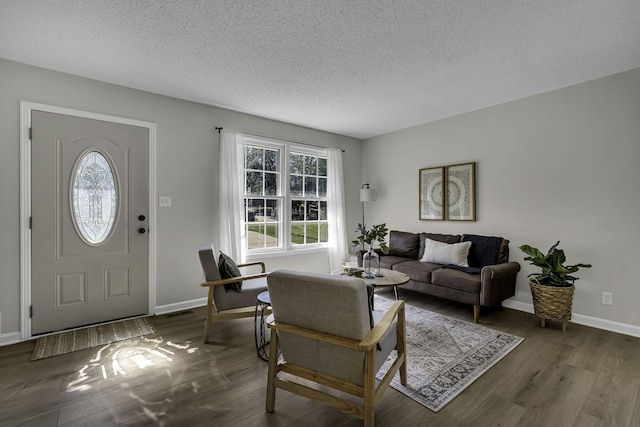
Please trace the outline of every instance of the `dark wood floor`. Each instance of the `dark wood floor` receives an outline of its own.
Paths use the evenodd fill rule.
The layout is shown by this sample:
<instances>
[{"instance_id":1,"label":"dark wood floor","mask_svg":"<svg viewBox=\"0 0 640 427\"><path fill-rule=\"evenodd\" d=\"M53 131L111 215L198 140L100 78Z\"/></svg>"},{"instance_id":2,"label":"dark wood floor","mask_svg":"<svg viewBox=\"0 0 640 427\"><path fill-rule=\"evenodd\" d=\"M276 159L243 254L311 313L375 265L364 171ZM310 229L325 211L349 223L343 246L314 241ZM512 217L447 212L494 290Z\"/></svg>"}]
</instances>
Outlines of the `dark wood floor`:
<instances>
[{"instance_id":1,"label":"dark wood floor","mask_svg":"<svg viewBox=\"0 0 640 427\"><path fill-rule=\"evenodd\" d=\"M29 361L34 345L33 341L0 347L0 425L43 426L109 426L113 425L186 426L326 426L337 427L362 425L361 421L284 391L277 391L276 412L269 414L264 411L267 363L257 357L254 346L253 318L219 322L213 336L215 344L202 345L204 310L198 309L181 315L153 317L151 321L158 333L146 337L113 344L103 349L96 348L33 362ZM543 330L533 315L506 309L482 313L481 322L485 326L524 337L525 341L438 413L434 413L392 389L387 391L376 411L376 426L640 426L640 339L572 324L565 335L554 322ZM401 290L399 296L410 304L468 321L472 319L471 307Z\"/></svg>"}]
</instances>

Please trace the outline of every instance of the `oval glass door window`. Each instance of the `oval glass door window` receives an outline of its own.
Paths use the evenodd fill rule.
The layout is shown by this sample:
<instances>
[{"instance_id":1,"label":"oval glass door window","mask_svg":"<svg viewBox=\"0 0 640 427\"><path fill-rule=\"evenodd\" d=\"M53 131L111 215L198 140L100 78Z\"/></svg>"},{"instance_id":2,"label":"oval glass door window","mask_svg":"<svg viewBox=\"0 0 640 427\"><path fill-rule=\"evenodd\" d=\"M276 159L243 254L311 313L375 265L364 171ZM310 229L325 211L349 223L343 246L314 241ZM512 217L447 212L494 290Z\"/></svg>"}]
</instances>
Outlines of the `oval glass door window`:
<instances>
[{"instance_id":1,"label":"oval glass door window","mask_svg":"<svg viewBox=\"0 0 640 427\"><path fill-rule=\"evenodd\" d=\"M107 158L101 153L97 151L90 151L83 154L78 160L71 182L71 197L74 222L79 234L84 241L91 245L98 245L104 242L109 236L115 222L117 207L118 193L113 170Z\"/></svg>"}]
</instances>

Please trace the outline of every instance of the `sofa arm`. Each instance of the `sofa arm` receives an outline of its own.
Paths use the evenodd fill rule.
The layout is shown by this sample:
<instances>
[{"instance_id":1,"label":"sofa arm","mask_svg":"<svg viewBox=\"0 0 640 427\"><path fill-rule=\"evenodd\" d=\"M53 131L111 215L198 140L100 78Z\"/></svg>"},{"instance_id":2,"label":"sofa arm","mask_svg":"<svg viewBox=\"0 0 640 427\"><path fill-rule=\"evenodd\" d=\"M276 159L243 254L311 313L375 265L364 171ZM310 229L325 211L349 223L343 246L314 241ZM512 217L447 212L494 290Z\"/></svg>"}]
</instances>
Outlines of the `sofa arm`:
<instances>
[{"instance_id":1,"label":"sofa arm","mask_svg":"<svg viewBox=\"0 0 640 427\"><path fill-rule=\"evenodd\" d=\"M508 262L494 265L486 266L483 268L481 273L483 277L486 275L493 279L499 279L517 274L520 270L520 264L516 262Z\"/></svg>"},{"instance_id":2,"label":"sofa arm","mask_svg":"<svg viewBox=\"0 0 640 427\"><path fill-rule=\"evenodd\" d=\"M481 272L480 305L489 307L501 304L502 301L515 295L516 276L520 269L520 264L516 262L508 262L484 267Z\"/></svg>"}]
</instances>

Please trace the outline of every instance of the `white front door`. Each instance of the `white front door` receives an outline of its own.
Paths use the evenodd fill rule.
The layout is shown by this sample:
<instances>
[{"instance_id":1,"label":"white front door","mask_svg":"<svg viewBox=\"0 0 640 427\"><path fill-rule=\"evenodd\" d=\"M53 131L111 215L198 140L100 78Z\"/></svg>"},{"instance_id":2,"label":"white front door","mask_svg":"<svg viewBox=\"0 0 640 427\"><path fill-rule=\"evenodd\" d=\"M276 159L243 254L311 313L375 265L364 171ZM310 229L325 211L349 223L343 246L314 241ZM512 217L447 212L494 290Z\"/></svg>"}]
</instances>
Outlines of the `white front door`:
<instances>
[{"instance_id":1,"label":"white front door","mask_svg":"<svg viewBox=\"0 0 640 427\"><path fill-rule=\"evenodd\" d=\"M31 165L32 211L31 296L32 308L31 331L34 335L149 313L149 291L148 264L149 245L148 232L149 198L149 128L33 110L31 118L32 130Z\"/></svg>"}]
</instances>

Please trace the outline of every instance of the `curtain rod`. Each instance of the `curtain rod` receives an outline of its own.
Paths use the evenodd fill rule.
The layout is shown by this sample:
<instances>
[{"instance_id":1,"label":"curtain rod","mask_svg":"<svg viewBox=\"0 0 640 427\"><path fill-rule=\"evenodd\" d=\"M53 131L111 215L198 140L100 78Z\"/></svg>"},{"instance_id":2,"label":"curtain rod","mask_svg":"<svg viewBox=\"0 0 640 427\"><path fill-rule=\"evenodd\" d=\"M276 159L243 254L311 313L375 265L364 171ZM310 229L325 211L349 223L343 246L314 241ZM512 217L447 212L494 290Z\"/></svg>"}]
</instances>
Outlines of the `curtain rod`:
<instances>
[{"instance_id":1,"label":"curtain rod","mask_svg":"<svg viewBox=\"0 0 640 427\"><path fill-rule=\"evenodd\" d=\"M286 140L279 138L275 138L267 136L248 133L245 133L246 135L251 136L263 138L273 139L296 144L310 146L310 147L323 148L325 149L329 147L324 147L317 145L288 140ZM219 134L223 128L224 127L215 127ZM341 152L345 153L345 150L341 148Z\"/></svg>"}]
</instances>

